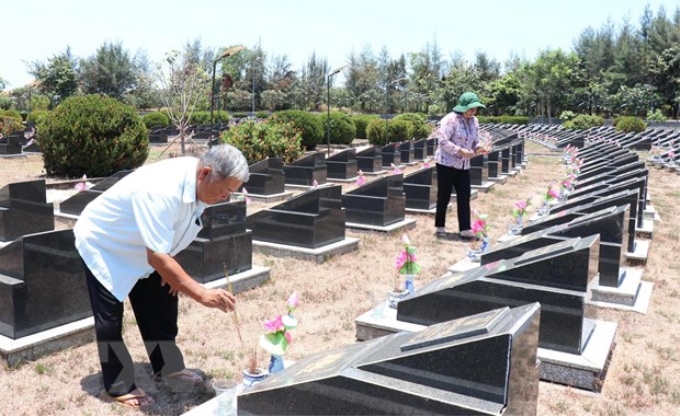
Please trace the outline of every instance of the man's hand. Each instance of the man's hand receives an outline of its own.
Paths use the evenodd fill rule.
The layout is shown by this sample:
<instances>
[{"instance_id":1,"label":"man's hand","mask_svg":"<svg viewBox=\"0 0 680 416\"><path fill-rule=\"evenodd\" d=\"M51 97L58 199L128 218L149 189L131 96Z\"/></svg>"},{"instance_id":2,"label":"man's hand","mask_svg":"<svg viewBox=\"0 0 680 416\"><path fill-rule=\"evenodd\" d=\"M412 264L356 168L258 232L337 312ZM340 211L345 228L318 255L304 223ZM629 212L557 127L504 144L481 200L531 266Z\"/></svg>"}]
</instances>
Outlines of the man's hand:
<instances>
[{"instance_id":1,"label":"man's hand","mask_svg":"<svg viewBox=\"0 0 680 416\"><path fill-rule=\"evenodd\" d=\"M236 299L234 295L227 291L223 289L206 289L200 298L199 302L205 306L214 308L219 309L225 312L232 311L235 309Z\"/></svg>"},{"instance_id":2,"label":"man's hand","mask_svg":"<svg viewBox=\"0 0 680 416\"><path fill-rule=\"evenodd\" d=\"M169 293L173 296L177 296L177 295L179 292L179 290L174 288L162 278L161 279L161 287L163 287L167 284L169 289Z\"/></svg>"}]
</instances>

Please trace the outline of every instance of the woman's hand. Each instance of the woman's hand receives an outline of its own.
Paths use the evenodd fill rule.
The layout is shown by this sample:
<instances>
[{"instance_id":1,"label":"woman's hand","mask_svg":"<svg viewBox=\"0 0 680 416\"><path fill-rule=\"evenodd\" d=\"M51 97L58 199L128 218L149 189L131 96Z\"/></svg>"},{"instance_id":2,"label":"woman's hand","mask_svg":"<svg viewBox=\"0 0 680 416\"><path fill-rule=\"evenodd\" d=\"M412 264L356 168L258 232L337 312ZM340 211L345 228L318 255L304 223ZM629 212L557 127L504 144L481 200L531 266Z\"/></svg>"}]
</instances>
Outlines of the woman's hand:
<instances>
[{"instance_id":1,"label":"woman's hand","mask_svg":"<svg viewBox=\"0 0 680 416\"><path fill-rule=\"evenodd\" d=\"M467 159L469 159L475 156L475 152L462 148L458 151L459 155Z\"/></svg>"}]
</instances>

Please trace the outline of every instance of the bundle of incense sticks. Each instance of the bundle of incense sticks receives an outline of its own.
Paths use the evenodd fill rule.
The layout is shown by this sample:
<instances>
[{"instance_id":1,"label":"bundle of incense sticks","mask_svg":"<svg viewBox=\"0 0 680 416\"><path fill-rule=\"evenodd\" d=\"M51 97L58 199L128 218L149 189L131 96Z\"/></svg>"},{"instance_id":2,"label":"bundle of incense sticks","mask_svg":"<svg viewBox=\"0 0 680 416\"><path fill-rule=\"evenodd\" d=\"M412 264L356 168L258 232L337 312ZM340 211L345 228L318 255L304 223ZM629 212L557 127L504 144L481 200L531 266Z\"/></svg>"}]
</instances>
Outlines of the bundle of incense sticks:
<instances>
[{"instance_id":1,"label":"bundle of incense sticks","mask_svg":"<svg viewBox=\"0 0 680 416\"><path fill-rule=\"evenodd\" d=\"M232 316L236 328L237 334L244 350L246 349L246 347L241 334L237 313L235 308L232 312ZM227 288L230 293L233 294L233 290L231 281L228 274L228 269L226 265L227 264L223 264L225 276L227 283Z\"/></svg>"}]
</instances>

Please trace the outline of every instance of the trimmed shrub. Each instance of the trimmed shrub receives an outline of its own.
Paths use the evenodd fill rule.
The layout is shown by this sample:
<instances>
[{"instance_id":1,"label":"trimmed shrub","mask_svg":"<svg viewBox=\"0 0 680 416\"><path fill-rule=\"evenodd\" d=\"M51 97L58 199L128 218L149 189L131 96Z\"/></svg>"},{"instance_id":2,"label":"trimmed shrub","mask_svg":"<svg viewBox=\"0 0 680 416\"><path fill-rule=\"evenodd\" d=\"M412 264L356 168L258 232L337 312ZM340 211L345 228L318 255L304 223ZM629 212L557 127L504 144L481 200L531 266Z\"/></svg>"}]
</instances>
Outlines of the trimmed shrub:
<instances>
[{"instance_id":1,"label":"trimmed shrub","mask_svg":"<svg viewBox=\"0 0 680 416\"><path fill-rule=\"evenodd\" d=\"M337 144L348 145L352 143L356 135L356 127L350 116L345 113L339 112L330 112L330 143ZM324 113L319 115L324 131L325 133L328 119L328 114Z\"/></svg>"},{"instance_id":2,"label":"trimmed shrub","mask_svg":"<svg viewBox=\"0 0 680 416\"><path fill-rule=\"evenodd\" d=\"M397 120L393 119L388 122L388 136L389 142L399 142L409 140L412 136L413 126L411 122L404 120ZM385 145L385 121L380 119L376 119L370 121L367 127L367 137L370 143L376 145Z\"/></svg>"},{"instance_id":3,"label":"trimmed shrub","mask_svg":"<svg viewBox=\"0 0 680 416\"><path fill-rule=\"evenodd\" d=\"M575 118L577 116L576 115L573 111L567 110L566 110L562 112L559 117L563 122L571 120Z\"/></svg>"},{"instance_id":4,"label":"trimmed shrub","mask_svg":"<svg viewBox=\"0 0 680 416\"><path fill-rule=\"evenodd\" d=\"M646 123L641 119L636 117L630 116L626 116L622 117L619 117L617 121L615 130L627 133L630 132L641 132L646 130Z\"/></svg>"},{"instance_id":5,"label":"trimmed shrub","mask_svg":"<svg viewBox=\"0 0 680 416\"><path fill-rule=\"evenodd\" d=\"M79 177L85 174L92 177L100 177L109 176L121 170L133 169L142 165L146 159L149 151L148 132L141 118L133 108L115 99L98 95L70 96L45 118L44 125L40 133L39 144L42 151L45 168L48 175L56 175L72 177Z\"/></svg>"},{"instance_id":6,"label":"trimmed shrub","mask_svg":"<svg viewBox=\"0 0 680 416\"><path fill-rule=\"evenodd\" d=\"M166 127L170 125L170 119L166 113L162 112L151 112L146 114L142 117L145 125L149 129L156 127Z\"/></svg>"},{"instance_id":7,"label":"trimmed shrub","mask_svg":"<svg viewBox=\"0 0 680 416\"><path fill-rule=\"evenodd\" d=\"M193 126L204 125L211 125L211 120L210 111L194 111L190 116L189 121L189 125ZM217 111L213 111L213 115L217 123Z\"/></svg>"},{"instance_id":8,"label":"trimmed shrub","mask_svg":"<svg viewBox=\"0 0 680 416\"><path fill-rule=\"evenodd\" d=\"M567 129L585 130L591 127L600 126L604 125L604 120L601 116L593 115L580 114L572 119L563 122L562 126Z\"/></svg>"},{"instance_id":9,"label":"trimmed shrub","mask_svg":"<svg viewBox=\"0 0 680 416\"><path fill-rule=\"evenodd\" d=\"M647 112L646 120L649 121L653 121L662 122L667 120L667 118L660 109L657 108L652 114L651 110Z\"/></svg>"},{"instance_id":10,"label":"trimmed shrub","mask_svg":"<svg viewBox=\"0 0 680 416\"><path fill-rule=\"evenodd\" d=\"M269 117L270 115L270 113L266 111L258 111L255 113L255 117L261 119L265 119Z\"/></svg>"},{"instance_id":11,"label":"trimmed shrub","mask_svg":"<svg viewBox=\"0 0 680 416\"><path fill-rule=\"evenodd\" d=\"M367 126L371 120L380 119L376 116L370 115L354 115L350 117L356 128L356 132L355 134L356 138L361 139L367 139Z\"/></svg>"},{"instance_id":12,"label":"trimmed shrub","mask_svg":"<svg viewBox=\"0 0 680 416\"><path fill-rule=\"evenodd\" d=\"M399 115L394 118L394 120L405 120L411 122L413 126L412 138L416 140L423 139L429 137L432 129L431 125L426 124L426 119L425 115L420 114L416 113L405 113Z\"/></svg>"},{"instance_id":13,"label":"trimmed shrub","mask_svg":"<svg viewBox=\"0 0 680 416\"><path fill-rule=\"evenodd\" d=\"M315 149L318 143L322 143L324 131L320 119L316 116L308 112L300 110L285 110L274 113L269 119L273 122L284 123L292 123L295 128L301 131L302 138L301 145L304 149L311 150Z\"/></svg>"},{"instance_id":14,"label":"trimmed shrub","mask_svg":"<svg viewBox=\"0 0 680 416\"><path fill-rule=\"evenodd\" d=\"M23 129L23 120L18 112L14 110L0 110L0 132L5 136L7 136L13 132L18 131Z\"/></svg>"},{"instance_id":15,"label":"trimmed shrub","mask_svg":"<svg viewBox=\"0 0 680 416\"><path fill-rule=\"evenodd\" d=\"M239 149L251 165L268 157L281 157L285 163L290 163L296 160L304 153L301 147L301 133L290 123L251 120L247 120L232 127L228 130L223 132L221 138L222 142L230 144Z\"/></svg>"},{"instance_id":16,"label":"trimmed shrub","mask_svg":"<svg viewBox=\"0 0 680 416\"><path fill-rule=\"evenodd\" d=\"M479 123L484 124L504 124L527 125L529 122L529 118L521 116L477 116Z\"/></svg>"},{"instance_id":17,"label":"trimmed shrub","mask_svg":"<svg viewBox=\"0 0 680 416\"><path fill-rule=\"evenodd\" d=\"M32 110L28 115L26 120L28 124L32 124L39 128L44 124L45 120L49 115L51 111L45 110Z\"/></svg>"}]
</instances>

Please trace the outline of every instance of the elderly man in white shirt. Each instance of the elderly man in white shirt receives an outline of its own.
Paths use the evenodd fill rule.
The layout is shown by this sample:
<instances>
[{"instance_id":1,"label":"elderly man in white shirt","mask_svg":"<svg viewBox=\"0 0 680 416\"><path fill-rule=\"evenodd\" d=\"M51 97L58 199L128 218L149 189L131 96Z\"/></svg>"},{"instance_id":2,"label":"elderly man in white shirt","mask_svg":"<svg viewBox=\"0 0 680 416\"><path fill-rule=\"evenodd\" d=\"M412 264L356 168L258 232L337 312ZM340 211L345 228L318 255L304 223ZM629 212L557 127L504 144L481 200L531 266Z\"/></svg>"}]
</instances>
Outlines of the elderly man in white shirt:
<instances>
[{"instance_id":1,"label":"elderly man in white shirt","mask_svg":"<svg viewBox=\"0 0 680 416\"><path fill-rule=\"evenodd\" d=\"M77 249L85 265L106 397L127 406L140 406L154 403L153 399L135 385L133 361L122 339L123 301L128 296L155 375L163 380L198 384L202 382L201 376L185 368L182 354L175 342L177 334L178 302L176 295L180 291L203 305L227 312L235 308L235 296L224 289L206 289L187 274L173 257L193 241L202 227L201 215L206 206L228 199L249 177L247 161L240 151L228 144L211 147L200 159L189 157L174 158L141 167L128 175L86 206L74 228Z\"/></svg>"}]
</instances>

